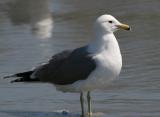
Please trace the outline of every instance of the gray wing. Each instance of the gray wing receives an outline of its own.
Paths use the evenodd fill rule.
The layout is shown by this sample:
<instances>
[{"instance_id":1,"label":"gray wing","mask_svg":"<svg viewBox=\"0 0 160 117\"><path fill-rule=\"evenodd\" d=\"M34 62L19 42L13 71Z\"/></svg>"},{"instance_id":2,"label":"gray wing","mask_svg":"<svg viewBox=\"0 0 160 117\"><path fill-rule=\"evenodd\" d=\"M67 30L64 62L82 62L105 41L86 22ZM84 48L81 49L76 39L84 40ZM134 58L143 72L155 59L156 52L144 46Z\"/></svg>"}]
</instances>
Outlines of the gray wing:
<instances>
[{"instance_id":1,"label":"gray wing","mask_svg":"<svg viewBox=\"0 0 160 117\"><path fill-rule=\"evenodd\" d=\"M96 65L95 61L92 58L90 54L86 51L86 47L82 47L72 51L64 51L52 57L52 59L46 64L42 66L34 73L34 76L38 78L43 82L49 82L54 84L63 85L71 84L79 80L83 80L87 78L91 72L95 69Z\"/></svg>"}]
</instances>

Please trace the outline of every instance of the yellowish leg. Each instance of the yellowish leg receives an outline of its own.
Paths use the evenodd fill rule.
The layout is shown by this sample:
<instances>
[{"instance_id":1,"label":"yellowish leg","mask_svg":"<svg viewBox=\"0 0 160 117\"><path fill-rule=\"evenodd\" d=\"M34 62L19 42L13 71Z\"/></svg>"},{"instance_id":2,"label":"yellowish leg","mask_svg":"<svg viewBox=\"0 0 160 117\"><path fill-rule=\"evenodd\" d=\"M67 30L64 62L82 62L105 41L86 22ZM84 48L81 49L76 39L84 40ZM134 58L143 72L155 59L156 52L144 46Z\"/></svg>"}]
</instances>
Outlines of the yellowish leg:
<instances>
[{"instance_id":1,"label":"yellowish leg","mask_svg":"<svg viewBox=\"0 0 160 117\"><path fill-rule=\"evenodd\" d=\"M80 98L81 108L82 114L81 112L81 117L85 117L84 110L84 101L83 92L80 93Z\"/></svg>"},{"instance_id":2,"label":"yellowish leg","mask_svg":"<svg viewBox=\"0 0 160 117\"><path fill-rule=\"evenodd\" d=\"M90 90L89 92L88 90L87 96L88 108L88 116L91 117L92 115L91 102Z\"/></svg>"}]
</instances>

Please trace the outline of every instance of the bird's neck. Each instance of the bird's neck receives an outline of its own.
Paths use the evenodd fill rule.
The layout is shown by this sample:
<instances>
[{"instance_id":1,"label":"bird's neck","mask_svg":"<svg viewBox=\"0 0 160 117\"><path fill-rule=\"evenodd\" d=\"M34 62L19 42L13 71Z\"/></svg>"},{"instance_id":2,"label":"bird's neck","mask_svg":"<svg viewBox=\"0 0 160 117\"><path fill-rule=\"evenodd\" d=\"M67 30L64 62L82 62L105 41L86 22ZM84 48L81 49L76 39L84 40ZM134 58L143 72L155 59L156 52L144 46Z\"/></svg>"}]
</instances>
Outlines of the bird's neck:
<instances>
[{"instance_id":1,"label":"bird's neck","mask_svg":"<svg viewBox=\"0 0 160 117\"><path fill-rule=\"evenodd\" d=\"M120 54L119 46L117 41L113 33L106 33L102 34L97 34L95 37L97 38L93 39L95 40L91 42L88 47L88 51L92 53L98 53L107 51L108 52L116 52L116 53L118 52Z\"/></svg>"}]
</instances>

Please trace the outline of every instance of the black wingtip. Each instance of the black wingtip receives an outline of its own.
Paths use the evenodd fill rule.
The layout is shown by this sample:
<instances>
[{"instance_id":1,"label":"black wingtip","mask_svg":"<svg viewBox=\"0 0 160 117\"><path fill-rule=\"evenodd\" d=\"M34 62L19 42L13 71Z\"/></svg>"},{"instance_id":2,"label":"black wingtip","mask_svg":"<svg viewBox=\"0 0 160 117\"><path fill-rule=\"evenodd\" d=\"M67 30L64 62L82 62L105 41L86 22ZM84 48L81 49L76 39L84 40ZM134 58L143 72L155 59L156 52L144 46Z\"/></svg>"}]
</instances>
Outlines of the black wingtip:
<instances>
[{"instance_id":1,"label":"black wingtip","mask_svg":"<svg viewBox=\"0 0 160 117\"><path fill-rule=\"evenodd\" d=\"M10 83L21 82L21 79L16 79L11 81L10 82Z\"/></svg>"}]
</instances>

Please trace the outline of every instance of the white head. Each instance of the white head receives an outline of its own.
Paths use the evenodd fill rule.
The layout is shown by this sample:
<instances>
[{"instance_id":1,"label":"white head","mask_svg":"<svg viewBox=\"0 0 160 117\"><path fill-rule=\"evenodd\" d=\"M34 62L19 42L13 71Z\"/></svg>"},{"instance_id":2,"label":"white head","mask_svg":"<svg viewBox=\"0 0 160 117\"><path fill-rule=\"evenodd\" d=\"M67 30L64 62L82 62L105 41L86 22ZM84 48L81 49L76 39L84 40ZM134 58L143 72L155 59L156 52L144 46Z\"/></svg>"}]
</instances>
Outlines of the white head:
<instances>
[{"instance_id":1,"label":"white head","mask_svg":"<svg viewBox=\"0 0 160 117\"><path fill-rule=\"evenodd\" d=\"M130 30L130 27L128 25L120 23L117 19L110 15L103 15L99 17L98 17L96 21L96 28L98 28L98 30L104 33L112 33L119 29Z\"/></svg>"}]
</instances>

